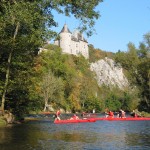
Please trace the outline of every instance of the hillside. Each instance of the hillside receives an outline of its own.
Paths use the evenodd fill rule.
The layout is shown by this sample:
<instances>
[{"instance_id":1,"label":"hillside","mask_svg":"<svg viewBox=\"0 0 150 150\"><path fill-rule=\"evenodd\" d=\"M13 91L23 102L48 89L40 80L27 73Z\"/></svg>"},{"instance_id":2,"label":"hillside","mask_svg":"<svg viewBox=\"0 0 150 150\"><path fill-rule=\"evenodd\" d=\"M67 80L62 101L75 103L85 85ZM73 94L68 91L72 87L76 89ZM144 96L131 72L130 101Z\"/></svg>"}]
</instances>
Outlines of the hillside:
<instances>
[{"instance_id":1,"label":"hillside","mask_svg":"<svg viewBox=\"0 0 150 150\"><path fill-rule=\"evenodd\" d=\"M59 47L52 45L46 45L44 48L49 50L42 53L37 57L38 65L38 73L40 69L40 77L46 74L42 70L46 71L51 70L52 72L52 76L61 78L63 86L61 90L62 90L63 94L59 95L55 98L54 92L50 97L54 97L54 99L59 99L59 102L50 98L44 106L48 108L48 104L52 105L56 108L61 106L65 111L73 111L71 112L80 111L92 111L94 108L97 112L104 111L107 107L110 109L116 111L120 109L121 107L129 111L137 107L138 101L137 95L129 90L128 85L129 85L128 81L123 72L123 68L118 64L115 63L114 58L115 54L96 49L90 46L90 56L89 61L82 56L77 57L77 56L65 54L61 54L61 50ZM40 90L38 94L42 94ZM39 85L39 89L41 88ZM45 97L41 95L43 98Z\"/></svg>"},{"instance_id":2,"label":"hillside","mask_svg":"<svg viewBox=\"0 0 150 150\"><path fill-rule=\"evenodd\" d=\"M48 49L35 56L31 64L29 61L28 64L25 60L31 58L27 54L21 61L19 55L15 55L14 60L12 66L14 74L11 75L11 84L9 85L9 89L7 93L7 98L6 109L11 107L11 111L16 114L21 115L27 113L46 111L53 111L60 108L65 112L83 112L81 111L92 112L94 108L96 112L104 112L107 108L113 111L117 111L121 108L127 111L131 111L134 109L144 110L147 111L149 102L147 99L143 99L142 95L148 97L146 90L147 82L141 79L148 75L149 61L145 59L140 59L132 54L123 52L113 53L103 51L90 46L90 58L86 59L82 56L77 57L77 56L66 54L62 54L61 49L57 46L48 44L43 49Z\"/></svg>"}]
</instances>

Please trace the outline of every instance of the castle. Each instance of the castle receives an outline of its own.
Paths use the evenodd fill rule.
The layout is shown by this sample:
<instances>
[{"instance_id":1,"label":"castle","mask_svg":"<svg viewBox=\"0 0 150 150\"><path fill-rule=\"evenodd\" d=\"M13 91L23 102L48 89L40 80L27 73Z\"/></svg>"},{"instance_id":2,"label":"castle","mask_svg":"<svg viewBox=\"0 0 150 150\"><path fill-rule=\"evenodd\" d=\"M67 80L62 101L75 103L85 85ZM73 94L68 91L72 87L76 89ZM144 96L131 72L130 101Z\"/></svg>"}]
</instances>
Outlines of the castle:
<instances>
[{"instance_id":1,"label":"castle","mask_svg":"<svg viewBox=\"0 0 150 150\"><path fill-rule=\"evenodd\" d=\"M76 55L77 55L77 56L81 54L82 55L86 58L88 59L89 57L88 43L84 38L82 34L77 30L76 30L72 33L71 33L66 24L65 24L60 33L59 34L59 39L55 40L54 43L56 45L60 46L62 48L62 52L65 53Z\"/></svg>"}]
</instances>

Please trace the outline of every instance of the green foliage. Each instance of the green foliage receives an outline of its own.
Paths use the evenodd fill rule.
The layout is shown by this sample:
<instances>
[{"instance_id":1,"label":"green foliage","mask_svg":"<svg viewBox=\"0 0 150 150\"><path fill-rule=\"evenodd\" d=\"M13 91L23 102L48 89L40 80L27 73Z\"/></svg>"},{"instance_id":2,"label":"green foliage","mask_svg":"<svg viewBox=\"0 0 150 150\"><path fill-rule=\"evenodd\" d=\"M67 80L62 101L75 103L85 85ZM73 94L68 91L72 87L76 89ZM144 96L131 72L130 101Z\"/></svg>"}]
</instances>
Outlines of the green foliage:
<instances>
[{"instance_id":1,"label":"green foliage","mask_svg":"<svg viewBox=\"0 0 150 150\"><path fill-rule=\"evenodd\" d=\"M37 2L29 3L31 2L15 1L15 2L3 0L0 5L1 8L0 13L0 46L1 50L0 55L2 63L1 64L2 69L0 74L4 77L2 79L2 83L3 89L1 94L2 98L2 104L1 106L4 110L5 98L7 96L5 109L11 107L14 109L12 111L16 113L17 115L27 111L28 107L28 93L27 84L23 82L27 81L28 84L30 75L26 72L31 69L30 63L32 66L32 60L36 53L39 47L45 39L46 35L45 24L45 18L44 13L42 13L38 3ZM21 79L20 75L24 75ZM19 86L22 84L24 86Z\"/></svg>"},{"instance_id":2,"label":"green foliage","mask_svg":"<svg viewBox=\"0 0 150 150\"><path fill-rule=\"evenodd\" d=\"M55 89L58 89L54 87L62 87L56 82L54 82L60 78L61 78L63 85L62 90L60 90L58 96L59 94L63 97L61 99L56 97L57 94L49 95L49 100L46 101L49 102L54 105L54 104L67 110L78 111L79 111L86 108L84 106L86 102L86 99L88 99L94 95L98 88L97 82L96 81L93 77L93 73L89 70L89 65L88 60L87 60L82 56L78 57L71 55L63 54L62 56L61 50L57 47L49 45L46 46L49 47L49 50L44 51L35 59L35 64L34 68L35 72L34 79L32 84L34 89L36 86L38 90L35 95L37 95L41 92L39 91L46 92L47 90L51 92ZM48 85L49 80L50 82L54 81L51 79L47 79L46 79L44 83L41 79L46 75L48 78L52 75L48 75L49 70L53 74L53 78L55 78L55 80L52 85ZM42 81L41 83L43 83L43 87L46 86L46 88L42 90L40 90L42 86L36 85L38 80ZM96 104L98 100L93 102L93 108L95 102ZM63 91L64 95L61 94L61 91ZM61 101L56 101L56 100L60 100ZM51 46L52 50L50 50ZM97 110L99 110L98 107Z\"/></svg>"},{"instance_id":3,"label":"green foliage","mask_svg":"<svg viewBox=\"0 0 150 150\"><path fill-rule=\"evenodd\" d=\"M132 111L132 109L130 109L132 101L132 99L131 95L128 95L130 94L125 92L124 95L122 104L122 108L125 110Z\"/></svg>"},{"instance_id":4,"label":"green foliage","mask_svg":"<svg viewBox=\"0 0 150 150\"><path fill-rule=\"evenodd\" d=\"M101 110L101 103L96 97L92 96L90 97L88 97L85 102L85 106L84 110L87 112L92 112L94 108L96 111L97 112L101 112L102 108Z\"/></svg>"},{"instance_id":5,"label":"green foliage","mask_svg":"<svg viewBox=\"0 0 150 150\"><path fill-rule=\"evenodd\" d=\"M144 37L145 42L141 43L140 44L138 49L131 43L128 44L128 51L126 52L118 52L115 57L116 62L120 63L127 71L125 72L128 72L127 76L130 82L130 87L131 85L134 90L133 90L134 92L137 88L138 93L136 98L134 97L135 100L137 98L135 106L136 106L138 101L139 105L138 107L140 110L149 111L150 109L150 79L149 81L150 77L150 48L149 50L150 42L150 35L148 32ZM127 103L131 103L129 99L132 99L133 97L130 98L130 97L126 95L129 102ZM132 106L132 108L134 107L132 102L132 104L129 104L128 108ZM139 100L137 100L140 99L140 103Z\"/></svg>"},{"instance_id":6,"label":"green foliage","mask_svg":"<svg viewBox=\"0 0 150 150\"><path fill-rule=\"evenodd\" d=\"M111 87L112 88L103 85L103 86L99 88L99 96L101 99L101 107L102 111L106 111L106 109L112 110L113 111L117 111L121 108L127 111L133 111L131 110L136 109L139 103L139 99L138 97L139 91L134 89L135 90L131 89L127 89L121 90L116 87L117 88Z\"/></svg>"},{"instance_id":7,"label":"green foliage","mask_svg":"<svg viewBox=\"0 0 150 150\"><path fill-rule=\"evenodd\" d=\"M60 50L60 47L52 44L44 44L43 48L49 50L54 50L55 51Z\"/></svg>"},{"instance_id":8,"label":"green foliage","mask_svg":"<svg viewBox=\"0 0 150 150\"><path fill-rule=\"evenodd\" d=\"M121 103L116 95L111 93L109 97L105 100L105 107L112 111L116 111L120 109L121 107Z\"/></svg>"},{"instance_id":9,"label":"green foliage","mask_svg":"<svg viewBox=\"0 0 150 150\"><path fill-rule=\"evenodd\" d=\"M32 70L32 65L30 62L31 60L31 58L27 55L23 57L20 57L20 55L15 55L11 66L11 70L9 84L7 92L7 96L6 100L5 109L9 109L10 110L19 117L25 113L29 113L28 112L30 109L35 110L38 105L39 105L39 101L34 99L30 100L29 97L29 87L31 83L30 76L31 78ZM26 61L26 60L30 60L30 61Z\"/></svg>"},{"instance_id":10,"label":"green foliage","mask_svg":"<svg viewBox=\"0 0 150 150\"><path fill-rule=\"evenodd\" d=\"M95 49L93 45L89 45L89 62L93 62L97 61L101 59L104 59L106 57L112 58L113 60L114 54L110 52L103 51L100 49Z\"/></svg>"},{"instance_id":11,"label":"green foliage","mask_svg":"<svg viewBox=\"0 0 150 150\"><path fill-rule=\"evenodd\" d=\"M62 99L63 101L63 80L62 82L61 78L58 78L54 76L52 72L48 70L48 72L44 74L43 75L41 81L39 83L40 88L40 92L39 94L44 101L45 101L45 105L48 104L56 103L57 105L57 103L60 104L61 102Z\"/></svg>"},{"instance_id":12,"label":"green foliage","mask_svg":"<svg viewBox=\"0 0 150 150\"><path fill-rule=\"evenodd\" d=\"M84 0L81 1L77 0L72 1L68 0L62 1L54 1L56 0L52 1L52 4L56 6L57 6L57 11L61 13L64 12L66 16L71 16L69 15L73 14L75 18L79 19L81 22L81 26L80 24L79 28L81 31L85 31L85 30L87 31L87 35L89 36L91 35L93 31L91 29L94 25L95 24L95 20L99 18L99 12L95 10L95 7L101 2L103 1L101 0L94 0L90 1Z\"/></svg>"}]
</instances>

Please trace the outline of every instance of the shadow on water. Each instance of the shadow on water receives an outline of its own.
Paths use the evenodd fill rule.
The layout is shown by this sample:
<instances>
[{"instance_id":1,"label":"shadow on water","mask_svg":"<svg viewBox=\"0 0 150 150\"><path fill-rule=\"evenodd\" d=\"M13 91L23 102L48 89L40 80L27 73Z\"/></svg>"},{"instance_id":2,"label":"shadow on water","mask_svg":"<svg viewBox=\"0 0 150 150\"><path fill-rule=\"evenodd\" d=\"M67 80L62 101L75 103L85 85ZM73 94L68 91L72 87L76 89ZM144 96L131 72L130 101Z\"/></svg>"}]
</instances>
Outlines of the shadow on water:
<instances>
[{"instance_id":1,"label":"shadow on water","mask_svg":"<svg viewBox=\"0 0 150 150\"><path fill-rule=\"evenodd\" d=\"M52 115L48 115L46 116L35 116L41 119L37 121L30 121L26 123L19 125L12 126L5 128L0 128L0 150L59 150L115 150L125 149L129 150L131 149L134 150L150 150L150 121L98 121L94 123L60 124L54 124L53 121ZM65 116L66 118L71 116Z\"/></svg>"}]
</instances>

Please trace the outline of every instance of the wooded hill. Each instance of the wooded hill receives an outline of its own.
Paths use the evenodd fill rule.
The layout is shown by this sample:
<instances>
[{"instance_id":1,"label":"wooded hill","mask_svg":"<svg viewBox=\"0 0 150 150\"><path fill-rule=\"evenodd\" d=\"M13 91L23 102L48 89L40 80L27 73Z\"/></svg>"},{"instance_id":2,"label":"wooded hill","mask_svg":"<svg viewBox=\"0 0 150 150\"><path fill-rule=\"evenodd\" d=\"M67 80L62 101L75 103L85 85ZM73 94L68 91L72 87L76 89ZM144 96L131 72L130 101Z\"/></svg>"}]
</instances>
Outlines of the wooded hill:
<instances>
[{"instance_id":1,"label":"wooded hill","mask_svg":"<svg viewBox=\"0 0 150 150\"><path fill-rule=\"evenodd\" d=\"M127 52L119 52L115 54L96 49L93 46L89 45L90 56L89 61L82 56L77 57L77 56L66 54L62 54L61 49L57 46L51 45L49 44L44 47L47 51L41 53L35 56L33 60L29 60L30 56L25 56L20 60L20 55L16 55L13 60L11 67L11 82L9 85L9 89L7 93L6 104L6 109L9 109L16 114L22 115L20 114L28 113L32 111L39 112L45 108L46 112L48 109L48 105L51 105L54 109L61 108L66 111L75 112L87 111L91 113L94 108L98 112L105 111L106 108L111 109L109 110L117 111L121 108L127 111L131 111L137 108L141 110L147 111L149 110L148 103L148 89L147 89L149 82L147 82L148 76L149 59L146 56L138 57L142 55L139 50L137 51L132 44L129 44L129 48L132 48ZM90 71L90 62L96 61L102 59L106 56L113 59L122 64L125 70L127 76L130 82L130 87L128 89L122 90L116 87L111 88L104 85L99 87L94 77L94 73ZM136 69L136 77L134 74ZM2 75L2 69L1 72Z\"/></svg>"}]
</instances>

